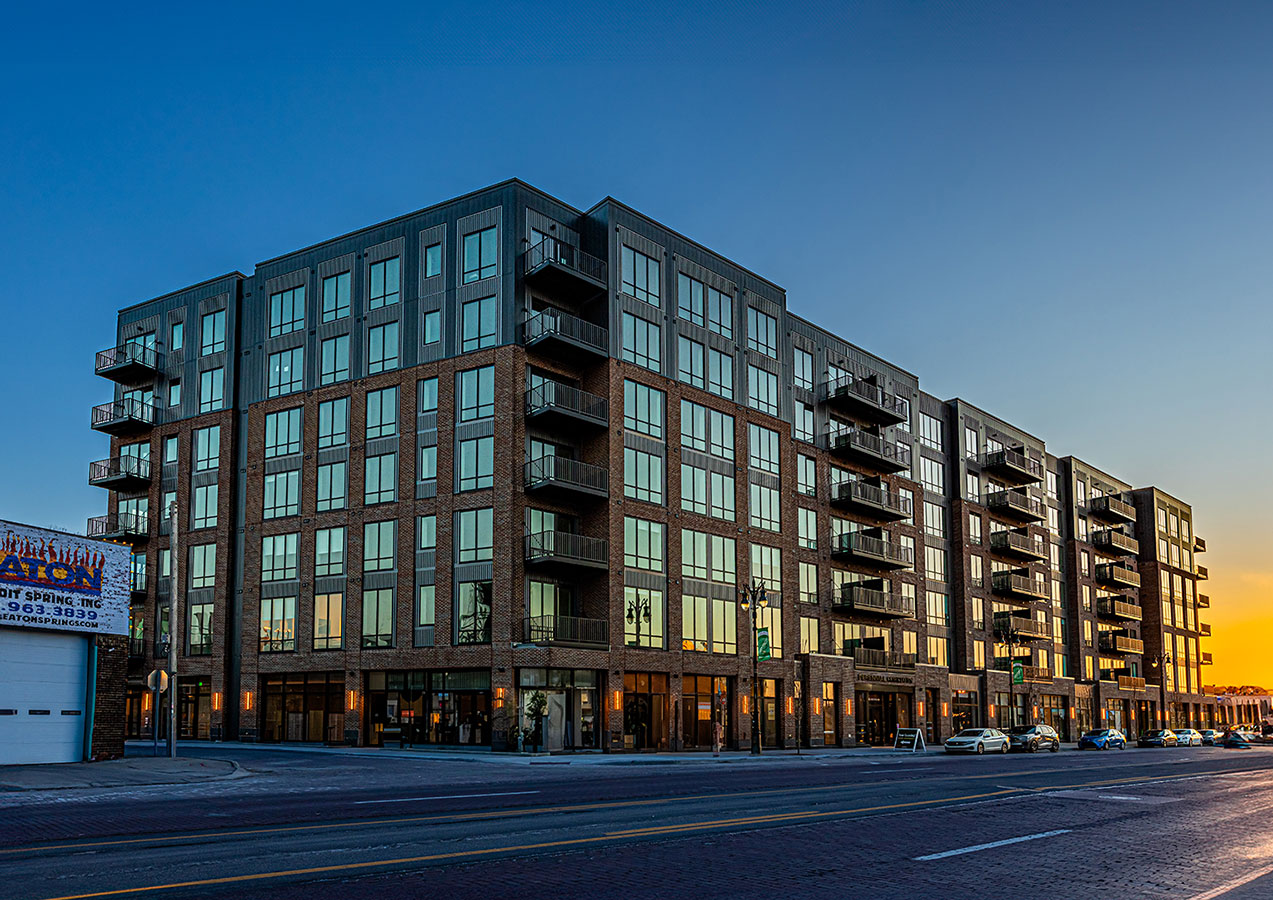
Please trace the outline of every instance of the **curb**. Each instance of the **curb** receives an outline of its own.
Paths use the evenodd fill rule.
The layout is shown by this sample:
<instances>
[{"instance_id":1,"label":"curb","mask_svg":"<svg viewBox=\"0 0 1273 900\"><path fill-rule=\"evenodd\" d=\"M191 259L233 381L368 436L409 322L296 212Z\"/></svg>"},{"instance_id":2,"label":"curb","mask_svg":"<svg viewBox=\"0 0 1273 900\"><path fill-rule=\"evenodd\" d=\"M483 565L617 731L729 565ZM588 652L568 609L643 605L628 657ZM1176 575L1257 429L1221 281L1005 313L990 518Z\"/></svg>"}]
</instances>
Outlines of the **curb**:
<instances>
[{"instance_id":1,"label":"curb","mask_svg":"<svg viewBox=\"0 0 1273 900\"><path fill-rule=\"evenodd\" d=\"M254 773L235 760L223 760L231 764L232 770L228 773L195 779L177 780L164 780L133 782L99 782L79 784L67 786L46 786L24 787L0 781L0 793L15 794L29 794L43 792L62 792L84 790L96 790L114 788L146 788L150 787L209 783L254 777Z\"/></svg>"}]
</instances>

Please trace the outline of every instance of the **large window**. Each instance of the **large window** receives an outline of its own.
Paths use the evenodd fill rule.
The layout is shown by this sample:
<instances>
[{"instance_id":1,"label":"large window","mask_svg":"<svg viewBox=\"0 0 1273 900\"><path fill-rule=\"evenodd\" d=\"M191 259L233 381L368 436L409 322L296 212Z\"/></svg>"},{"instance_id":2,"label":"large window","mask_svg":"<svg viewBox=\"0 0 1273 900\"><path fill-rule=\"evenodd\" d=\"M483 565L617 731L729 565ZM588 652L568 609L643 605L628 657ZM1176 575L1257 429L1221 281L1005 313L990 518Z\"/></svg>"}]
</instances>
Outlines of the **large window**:
<instances>
[{"instance_id":1,"label":"large window","mask_svg":"<svg viewBox=\"0 0 1273 900\"><path fill-rule=\"evenodd\" d=\"M466 284L494 276L498 268L497 227L490 227L485 229L464 235L462 243L463 261L462 283Z\"/></svg>"},{"instance_id":2,"label":"large window","mask_svg":"<svg viewBox=\"0 0 1273 900\"><path fill-rule=\"evenodd\" d=\"M394 593L392 589L363 590L362 606L363 612L362 647L371 649L394 647Z\"/></svg>"},{"instance_id":3,"label":"large window","mask_svg":"<svg viewBox=\"0 0 1273 900\"><path fill-rule=\"evenodd\" d=\"M305 321L305 290L304 285L271 294L269 301L269 324L268 333L271 338L303 329Z\"/></svg>"},{"instance_id":4,"label":"large window","mask_svg":"<svg viewBox=\"0 0 1273 900\"><path fill-rule=\"evenodd\" d=\"M437 445L429 445L420 448L417 481L427 481L437 479Z\"/></svg>"},{"instance_id":5,"label":"large window","mask_svg":"<svg viewBox=\"0 0 1273 900\"><path fill-rule=\"evenodd\" d=\"M391 570L395 568L396 556L396 522L392 520L381 522L364 523L363 572Z\"/></svg>"},{"instance_id":6,"label":"large window","mask_svg":"<svg viewBox=\"0 0 1273 900\"><path fill-rule=\"evenodd\" d=\"M624 427L660 440L664 437L664 416L665 394L661 391L641 383L624 379Z\"/></svg>"},{"instance_id":7,"label":"large window","mask_svg":"<svg viewBox=\"0 0 1273 900\"><path fill-rule=\"evenodd\" d=\"M192 528L196 529L217 527L218 485L214 484L197 486L193 489L192 504L193 512L192 523Z\"/></svg>"},{"instance_id":8,"label":"large window","mask_svg":"<svg viewBox=\"0 0 1273 900\"><path fill-rule=\"evenodd\" d=\"M797 492L806 496L817 496L817 479L816 460L812 457L801 454L797 456Z\"/></svg>"},{"instance_id":9,"label":"large window","mask_svg":"<svg viewBox=\"0 0 1273 900\"><path fill-rule=\"evenodd\" d=\"M815 385L814 378L814 354L797 347L794 351L793 361L794 375L794 383L798 387L813 391Z\"/></svg>"},{"instance_id":10,"label":"large window","mask_svg":"<svg viewBox=\"0 0 1273 900\"><path fill-rule=\"evenodd\" d=\"M436 277L442 275L442 243L433 243L424 249L424 277L429 278Z\"/></svg>"},{"instance_id":11,"label":"large window","mask_svg":"<svg viewBox=\"0 0 1273 900\"><path fill-rule=\"evenodd\" d=\"M374 263L370 267L370 287L367 307L372 310L397 303L400 295L400 259L396 257Z\"/></svg>"},{"instance_id":12,"label":"large window","mask_svg":"<svg viewBox=\"0 0 1273 900\"><path fill-rule=\"evenodd\" d=\"M398 417L398 390L396 386L367 392L366 401L366 437L369 440L397 435Z\"/></svg>"},{"instance_id":13,"label":"large window","mask_svg":"<svg viewBox=\"0 0 1273 900\"><path fill-rule=\"evenodd\" d=\"M748 323L748 348L759 352L777 360L777 319L753 307L748 307L747 313Z\"/></svg>"},{"instance_id":14,"label":"large window","mask_svg":"<svg viewBox=\"0 0 1273 900\"><path fill-rule=\"evenodd\" d=\"M665 622L664 595L662 591L630 587L624 587L624 598L625 645L633 647L642 647L663 649L665 645Z\"/></svg>"},{"instance_id":15,"label":"large window","mask_svg":"<svg viewBox=\"0 0 1273 900\"><path fill-rule=\"evenodd\" d=\"M489 417L494 414L494 366L487 367L459 372L457 376L459 400L459 421L466 421Z\"/></svg>"},{"instance_id":16,"label":"large window","mask_svg":"<svg viewBox=\"0 0 1273 900\"><path fill-rule=\"evenodd\" d=\"M170 333L170 340L169 349L173 352L183 349L184 343L184 321L172 322Z\"/></svg>"},{"instance_id":17,"label":"large window","mask_svg":"<svg viewBox=\"0 0 1273 900\"><path fill-rule=\"evenodd\" d=\"M944 493L945 471L942 462L921 455L919 459L920 463L920 481L924 488L935 493Z\"/></svg>"},{"instance_id":18,"label":"large window","mask_svg":"<svg viewBox=\"0 0 1273 900\"><path fill-rule=\"evenodd\" d=\"M796 400L793 404L793 438L810 443L815 443L815 426L814 411L812 407L802 401Z\"/></svg>"},{"instance_id":19,"label":"large window","mask_svg":"<svg viewBox=\"0 0 1273 900\"><path fill-rule=\"evenodd\" d=\"M340 576L345 574L345 529L343 526L324 529L318 529L315 533L315 577L323 577Z\"/></svg>"},{"instance_id":20,"label":"large window","mask_svg":"<svg viewBox=\"0 0 1273 900\"><path fill-rule=\"evenodd\" d=\"M195 430L193 434L194 454L193 471L199 471L216 470L219 466L220 434L220 425Z\"/></svg>"},{"instance_id":21,"label":"large window","mask_svg":"<svg viewBox=\"0 0 1273 900\"><path fill-rule=\"evenodd\" d=\"M625 245L621 249L621 265L622 271L621 288L624 293L657 307L661 305L661 262Z\"/></svg>"},{"instance_id":22,"label":"large window","mask_svg":"<svg viewBox=\"0 0 1273 900\"><path fill-rule=\"evenodd\" d=\"M631 448L624 448L624 492L626 497L657 504L663 504L663 463L660 456Z\"/></svg>"},{"instance_id":23,"label":"large window","mask_svg":"<svg viewBox=\"0 0 1273 900\"><path fill-rule=\"evenodd\" d=\"M749 406L761 412L774 416L778 415L779 408L778 379L776 375L765 370L754 366L748 366Z\"/></svg>"},{"instance_id":24,"label":"large window","mask_svg":"<svg viewBox=\"0 0 1273 900\"><path fill-rule=\"evenodd\" d=\"M397 469L395 452L373 456L369 456L366 461L364 485L364 504L369 505L396 501L396 477Z\"/></svg>"},{"instance_id":25,"label":"large window","mask_svg":"<svg viewBox=\"0 0 1273 900\"><path fill-rule=\"evenodd\" d=\"M286 580L293 580L297 578L297 555L298 533L267 536L262 539L262 582Z\"/></svg>"},{"instance_id":26,"label":"large window","mask_svg":"<svg viewBox=\"0 0 1273 900\"><path fill-rule=\"evenodd\" d=\"M661 371L661 338L659 325L625 312L622 316L622 339L621 358L626 361L635 363L656 372Z\"/></svg>"},{"instance_id":27,"label":"large window","mask_svg":"<svg viewBox=\"0 0 1273 900\"><path fill-rule=\"evenodd\" d=\"M753 468L774 474L779 474L779 436L777 432L749 422L748 428L749 438L749 465Z\"/></svg>"},{"instance_id":28,"label":"large window","mask_svg":"<svg viewBox=\"0 0 1273 900\"><path fill-rule=\"evenodd\" d=\"M216 544L204 544L190 547L189 557L190 571L189 584L191 589L211 588L215 586L216 566Z\"/></svg>"},{"instance_id":29,"label":"large window","mask_svg":"<svg viewBox=\"0 0 1273 900\"><path fill-rule=\"evenodd\" d=\"M436 376L431 378L421 379L417 382L418 396L418 413L436 412L438 404L438 380Z\"/></svg>"},{"instance_id":30,"label":"large window","mask_svg":"<svg viewBox=\"0 0 1273 900\"><path fill-rule=\"evenodd\" d=\"M461 308L462 340L462 351L467 352L496 345L496 297L492 296L463 303Z\"/></svg>"},{"instance_id":31,"label":"large window","mask_svg":"<svg viewBox=\"0 0 1273 900\"><path fill-rule=\"evenodd\" d=\"M680 381L695 387L701 388L705 387L705 364L704 345L681 335L678 339L678 376Z\"/></svg>"},{"instance_id":32,"label":"large window","mask_svg":"<svg viewBox=\"0 0 1273 900\"><path fill-rule=\"evenodd\" d=\"M734 418L730 415L687 400L682 400L681 409L681 439L684 447L709 453L729 461L734 460Z\"/></svg>"},{"instance_id":33,"label":"large window","mask_svg":"<svg viewBox=\"0 0 1273 900\"><path fill-rule=\"evenodd\" d=\"M346 445L348 439L348 419L349 397L342 397L331 400L320 402L319 410L318 449Z\"/></svg>"},{"instance_id":34,"label":"large window","mask_svg":"<svg viewBox=\"0 0 1273 900\"><path fill-rule=\"evenodd\" d=\"M455 513L455 563L466 563L493 560L493 510L489 508L481 509L460 511Z\"/></svg>"},{"instance_id":35,"label":"large window","mask_svg":"<svg viewBox=\"0 0 1273 900\"><path fill-rule=\"evenodd\" d=\"M733 326L733 298L683 273L678 273L678 313L680 317L694 324L705 327L728 338L732 338Z\"/></svg>"},{"instance_id":36,"label":"large window","mask_svg":"<svg viewBox=\"0 0 1273 900\"><path fill-rule=\"evenodd\" d=\"M368 329L368 346L367 369L368 374L376 374L398 368L400 359L399 324L396 320Z\"/></svg>"},{"instance_id":37,"label":"large window","mask_svg":"<svg viewBox=\"0 0 1273 900\"><path fill-rule=\"evenodd\" d=\"M327 322L346 317L350 314L350 297L351 273L346 272L324 278L322 284L322 299L321 322Z\"/></svg>"},{"instance_id":38,"label":"large window","mask_svg":"<svg viewBox=\"0 0 1273 900\"><path fill-rule=\"evenodd\" d=\"M817 515L815 510L802 507L798 508L798 547L813 550L817 549Z\"/></svg>"},{"instance_id":39,"label":"large window","mask_svg":"<svg viewBox=\"0 0 1273 900\"><path fill-rule=\"evenodd\" d=\"M342 648L344 607L343 593L316 594L314 598L314 631L313 650L333 650Z\"/></svg>"},{"instance_id":40,"label":"large window","mask_svg":"<svg viewBox=\"0 0 1273 900\"><path fill-rule=\"evenodd\" d=\"M456 633L456 643L460 645L490 643L491 639L491 602L492 586L490 581L460 582L457 587L455 623Z\"/></svg>"},{"instance_id":41,"label":"large window","mask_svg":"<svg viewBox=\"0 0 1273 900\"><path fill-rule=\"evenodd\" d=\"M261 598L261 619L260 652L279 652L294 651L296 647L296 624L295 613L296 597Z\"/></svg>"},{"instance_id":42,"label":"large window","mask_svg":"<svg viewBox=\"0 0 1273 900\"><path fill-rule=\"evenodd\" d=\"M943 438L943 421L920 411L919 418L919 430L918 439L921 444L937 451L942 451L944 443Z\"/></svg>"},{"instance_id":43,"label":"large window","mask_svg":"<svg viewBox=\"0 0 1273 900\"><path fill-rule=\"evenodd\" d=\"M489 436L460 441L457 491L466 491L493 487L493 437Z\"/></svg>"},{"instance_id":44,"label":"large window","mask_svg":"<svg viewBox=\"0 0 1273 900\"><path fill-rule=\"evenodd\" d=\"M219 310L201 316L201 355L207 355L218 352L224 352L226 348L226 310Z\"/></svg>"},{"instance_id":45,"label":"large window","mask_svg":"<svg viewBox=\"0 0 1273 900\"><path fill-rule=\"evenodd\" d=\"M269 519L299 514L299 492L300 472L295 470L264 475L264 488L263 518Z\"/></svg>"},{"instance_id":46,"label":"large window","mask_svg":"<svg viewBox=\"0 0 1273 900\"><path fill-rule=\"evenodd\" d=\"M733 357L726 353L709 348L708 355L708 377L707 388L710 392L727 399L733 399L734 393L734 362Z\"/></svg>"},{"instance_id":47,"label":"large window","mask_svg":"<svg viewBox=\"0 0 1273 900\"><path fill-rule=\"evenodd\" d=\"M301 390L303 386L303 347L298 347L268 355L268 372L267 393L269 397L276 397Z\"/></svg>"},{"instance_id":48,"label":"large window","mask_svg":"<svg viewBox=\"0 0 1273 900\"><path fill-rule=\"evenodd\" d=\"M624 517L624 563L626 567L658 572L664 572L664 524L632 517Z\"/></svg>"},{"instance_id":49,"label":"large window","mask_svg":"<svg viewBox=\"0 0 1273 900\"><path fill-rule=\"evenodd\" d=\"M200 372L199 410L201 413L221 410L224 404L224 368L216 368Z\"/></svg>"},{"instance_id":50,"label":"large window","mask_svg":"<svg viewBox=\"0 0 1273 900\"><path fill-rule=\"evenodd\" d=\"M266 459L300 452L302 436L301 432L302 408L297 408L266 414L265 421L265 444L264 451Z\"/></svg>"},{"instance_id":51,"label":"large window","mask_svg":"<svg viewBox=\"0 0 1273 900\"><path fill-rule=\"evenodd\" d=\"M320 385L327 385L347 380L349 376L349 335L340 335L322 341L320 347Z\"/></svg>"},{"instance_id":52,"label":"large window","mask_svg":"<svg viewBox=\"0 0 1273 900\"><path fill-rule=\"evenodd\" d=\"M758 484L753 483L749 484L750 510L749 522L753 526L776 532L780 530L780 518L779 497L777 489Z\"/></svg>"}]
</instances>

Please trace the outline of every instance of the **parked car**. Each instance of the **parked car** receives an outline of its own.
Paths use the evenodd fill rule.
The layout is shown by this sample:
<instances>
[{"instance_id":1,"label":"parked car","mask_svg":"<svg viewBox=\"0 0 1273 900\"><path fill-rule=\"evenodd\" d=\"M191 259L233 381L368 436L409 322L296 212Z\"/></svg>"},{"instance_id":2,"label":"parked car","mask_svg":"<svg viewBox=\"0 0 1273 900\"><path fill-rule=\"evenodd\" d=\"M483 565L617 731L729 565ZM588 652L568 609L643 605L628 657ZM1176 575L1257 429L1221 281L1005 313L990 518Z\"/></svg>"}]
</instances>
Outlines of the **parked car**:
<instances>
[{"instance_id":1,"label":"parked car","mask_svg":"<svg viewBox=\"0 0 1273 900\"><path fill-rule=\"evenodd\" d=\"M1137 743L1139 747L1176 747L1178 742L1176 734L1172 731L1164 729L1152 729L1143 733Z\"/></svg>"},{"instance_id":2,"label":"parked car","mask_svg":"<svg viewBox=\"0 0 1273 900\"><path fill-rule=\"evenodd\" d=\"M1178 746L1202 746L1202 737L1201 733L1194 729L1190 728L1174 729L1178 742Z\"/></svg>"},{"instance_id":3,"label":"parked car","mask_svg":"<svg viewBox=\"0 0 1273 900\"><path fill-rule=\"evenodd\" d=\"M949 753L964 752L982 754L986 752L994 752L1005 753L1009 752L1009 740L1007 735L995 728L971 728L962 730L948 739L944 745L945 751Z\"/></svg>"},{"instance_id":4,"label":"parked car","mask_svg":"<svg viewBox=\"0 0 1273 900\"><path fill-rule=\"evenodd\" d=\"M1118 749L1126 749L1126 736L1117 729L1101 729L1086 732L1080 738L1078 744L1078 750L1091 749L1103 750Z\"/></svg>"},{"instance_id":5,"label":"parked car","mask_svg":"<svg viewBox=\"0 0 1273 900\"><path fill-rule=\"evenodd\" d=\"M1011 749L1029 752L1034 752L1046 748L1054 752L1060 750L1060 742L1058 733L1051 727L1045 724L1014 726L1011 730L1009 736Z\"/></svg>"},{"instance_id":6,"label":"parked car","mask_svg":"<svg viewBox=\"0 0 1273 900\"><path fill-rule=\"evenodd\" d=\"M1215 729L1204 729L1201 733L1202 741L1202 745L1207 746L1219 746L1223 739L1223 732Z\"/></svg>"}]
</instances>

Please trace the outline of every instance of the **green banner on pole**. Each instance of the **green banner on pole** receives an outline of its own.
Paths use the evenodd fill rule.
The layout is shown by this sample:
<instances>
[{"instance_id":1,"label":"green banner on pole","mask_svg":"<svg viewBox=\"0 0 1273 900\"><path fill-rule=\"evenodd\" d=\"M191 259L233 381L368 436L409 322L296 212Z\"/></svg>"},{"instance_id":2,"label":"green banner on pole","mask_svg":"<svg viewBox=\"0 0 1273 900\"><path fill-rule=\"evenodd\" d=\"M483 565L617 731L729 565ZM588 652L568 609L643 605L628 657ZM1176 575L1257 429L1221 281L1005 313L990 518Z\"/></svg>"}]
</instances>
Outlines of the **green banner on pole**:
<instances>
[{"instance_id":1,"label":"green banner on pole","mask_svg":"<svg viewBox=\"0 0 1273 900\"><path fill-rule=\"evenodd\" d=\"M758 659L763 661L771 659L771 651L769 631L768 628L760 628L757 633L757 637Z\"/></svg>"},{"instance_id":2,"label":"green banner on pole","mask_svg":"<svg viewBox=\"0 0 1273 900\"><path fill-rule=\"evenodd\" d=\"M1011 677L1012 684L1022 684L1024 681L1024 667L1021 663L1015 662L1012 664Z\"/></svg>"}]
</instances>

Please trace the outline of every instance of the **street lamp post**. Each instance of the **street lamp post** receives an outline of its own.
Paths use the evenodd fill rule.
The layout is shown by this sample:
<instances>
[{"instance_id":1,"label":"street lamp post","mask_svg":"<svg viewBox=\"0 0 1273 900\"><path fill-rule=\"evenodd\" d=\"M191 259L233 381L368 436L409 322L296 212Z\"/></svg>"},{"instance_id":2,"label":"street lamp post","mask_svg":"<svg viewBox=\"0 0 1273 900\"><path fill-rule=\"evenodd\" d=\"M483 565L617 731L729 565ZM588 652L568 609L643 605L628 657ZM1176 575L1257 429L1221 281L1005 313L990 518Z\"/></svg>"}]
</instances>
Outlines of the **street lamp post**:
<instances>
[{"instance_id":1,"label":"street lamp post","mask_svg":"<svg viewBox=\"0 0 1273 900\"><path fill-rule=\"evenodd\" d=\"M749 619L749 628L752 638L751 650L753 662L751 717L752 721L751 734L751 755L761 755L761 746L758 725L759 690L758 673L758 620L756 614L759 608L768 607L768 597L763 583L754 582L738 586L742 607L748 611Z\"/></svg>"},{"instance_id":2,"label":"street lamp post","mask_svg":"<svg viewBox=\"0 0 1273 900\"><path fill-rule=\"evenodd\" d=\"M1168 728L1167 705L1165 683L1166 667L1172 664L1172 658L1170 652L1162 651L1148 659L1153 668L1159 669L1160 695L1160 718L1162 723L1161 727Z\"/></svg>"},{"instance_id":3,"label":"street lamp post","mask_svg":"<svg viewBox=\"0 0 1273 900\"><path fill-rule=\"evenodd\" d=\"M1014 647L1020 643L1021 632L1015 626L1011 625L1011 618L1007 617L1005 625L1001 626L996 623L995 630L998 637L1007 643L1009 655L1009 693L1012 725L1019 725L1017 708L1015 702L1015 686L1013 678L1013 669L1015 664Z\"/></svg>"}]
</instances>

